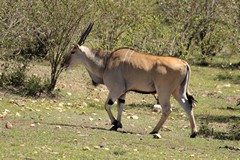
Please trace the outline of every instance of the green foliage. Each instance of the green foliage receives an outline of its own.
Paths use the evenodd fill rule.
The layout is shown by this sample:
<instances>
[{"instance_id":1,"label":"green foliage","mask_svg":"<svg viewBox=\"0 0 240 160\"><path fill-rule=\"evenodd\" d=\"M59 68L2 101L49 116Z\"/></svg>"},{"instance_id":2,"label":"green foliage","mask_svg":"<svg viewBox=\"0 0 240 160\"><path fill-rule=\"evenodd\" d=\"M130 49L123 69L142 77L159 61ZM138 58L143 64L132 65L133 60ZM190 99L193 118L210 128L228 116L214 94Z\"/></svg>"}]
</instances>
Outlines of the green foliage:
<instances>
[{"instance_id":1,"label":"green foliage","mask_svg":"<svg viewBox=\"0 0 240 160\"><path fill-rule=\"evenodd\" d=\"M20 63L10 66L10 63L12 64L12 62L11 62L3 65L2 67L4 67L4 71L1 74L0 79L1 83L0 83L2 87L6 87L11 86L16 87L20 87L24 85L24 82L27 76L26 75L26 67L27 67L26 63Z\"/></svg>"},{"instance_id":2,"label":"green foliage","mask_svg":"<svg viewBox=\"0 0 240 160\"><path fill-rule=\"evenodd\" d=\"M212 136L213 134L213 132L209 127L207 123L202 123L199 128L199 130L198 134L201 135L205 137Z\"/></svg>"},{"instance_id":3,"label":"green foliage","mask_svg":"<svg viewBox=\"0 0 240 160\"><path fill-rule=\"evenodd\" d=\"M239 57L240 47L239 43L240 37L240 32L239 28L240 24L239 14L240 2L235 0L229 1L225 0L221 1L209 0L211 1L201 0L197 1L193 0L177 1L179 0L147 1L143 0L131 1L125 0L121 1L97 0L91 0L87 1L81 0L40 0L18 1L10 1L0 0L1 5L0 20L0 55L22 54L26 57L44 57L50 62L51 68L50 81L47 88L50 92L54 89L58 78L62 71L61 62L68 53L72 44L76 43L80 36L82 31L90 22L94 21L95 25L86 42L89 47L96 48L100 48L111 51L121 47L131 47L141 52L158 55L174 56L183 58L188 60L192 63L204 65L209 65L214 57L220 57L228 60L229 65L234 57ZM239 60L235 60L234 64L239 64Z\"/></svg>"},{"instance_id":4,"label":"green foliage","mask_svg":"<svg viewBox=\"0 0 240 160\"><path fill-rule=\"evenodd\" d=\"M0 76L0 87L13 92L16 93L27 96L37 96L41 94L44 90L46 84L42 83L42 79L41 78L36 76L37 75L31 75L30 78L27 74L27 70L28 64L24 62L24 63L12 61L3 65L2 64L3 70L3 71ZM10 68L9 65L10 67L9 63L13 64L11 66Z\"/></svg>"},{"instance_id":5,"label":"green foliage","mask_svg":"<svg viewBox=\"0 0 240 160\"><path fill-rule=\"evenodd\" d=\"M231 133L231 137L233 137L230 139L235 140L240 140L240 123L237 121L232 121L230 126L229 129L229 133Z\"/></svg>"},{"instance_id":6,"label":"green foliage","mask_svg":"<svg viewBox=\"0 0 240 160\"><path fill-rule=\"evenodd\" d=\"M124 46L128 46L147 53L166 55L180 56L193 59L196 64L199 60L206 61L210 57L217 55L225 56L227 54L237 54L240 50L238 42L240 37L239 28L239 12L240 2L236 1L207 1L203 0L197 1L192 0L186 1L171 0L165 1L146 1L142 0L134 1L116 1L102 0L104 1L92 0L87 2L74 0L70 1L65 0L61 1L36 0L24 1L19 1L12 3L2 0L1 17L1 34L0 43L2 48L12 51L18 51L24 54L45 55L49 52L54 55L65 52L69 47L69 43L75 43L77 38L79 38L82 29L91 21L95 22L93 33L90 37L91 41L91 45L95 48L101 47L107 50L112 50ZM57 57L62 58L62 56L54 56L54 60L59 61Z\"/></svg>"},{"instance_id":7,"label":"green foliage","mask_svg":"<svg viewBox=\"0 0 240 160\"><path fill-rule=\"evenodd\" d=\"M43 90L42 79L41 78L36 76L37 75L33 75L27 79L24 85L24 91L26 95L33 96L37 96L38 94L42 94L40 93L44 91Z\"/></svg>"},{"instance_id":8,"label":"green foliage","mask_svg":"<svg viewBox=\"0 0 240 160\"><path fill-rule=\"evenodd\" d=\"M213 130L215 129L210 127L208 122L202 123L201 124L199 128L199 130L198 134L204 137L211 137L215 139L230 140L240 140L240 132L239 125L238 121L233 121L231 125L230 124L228 128L226 129L228 130L227 132L221 131L215 131Z\"/></svg>"},{"instance_id":9,"label":"green foliage","mask_svg":"<svg viewBox=\"0 0 240 160\"><path fill-rule=\"evenodd\" d=\"M61 63L65 54L69 51L70 43L77 32L82 17L86 14L86 10L88 6L88 2L84 1L70 1L64 0L60 1L54 0L55 1L43 0L32 0L28 1L20 1L16 3L10 4L4 1L2 10L4 11L1 16L3 27L0 27L3 34L2 39L0 39L1 45L4 49L11 53L16 53L23 54L30 57L38 55L43 56L41 55L47 56L50 62L51 68L51 76L49 86L48 88L50 92L53 90L56 84L58 78L62 70ZM12 11L14 14L9 15ZM15 33L19 35L13 34Z\"/></svg>"}]
</instances>

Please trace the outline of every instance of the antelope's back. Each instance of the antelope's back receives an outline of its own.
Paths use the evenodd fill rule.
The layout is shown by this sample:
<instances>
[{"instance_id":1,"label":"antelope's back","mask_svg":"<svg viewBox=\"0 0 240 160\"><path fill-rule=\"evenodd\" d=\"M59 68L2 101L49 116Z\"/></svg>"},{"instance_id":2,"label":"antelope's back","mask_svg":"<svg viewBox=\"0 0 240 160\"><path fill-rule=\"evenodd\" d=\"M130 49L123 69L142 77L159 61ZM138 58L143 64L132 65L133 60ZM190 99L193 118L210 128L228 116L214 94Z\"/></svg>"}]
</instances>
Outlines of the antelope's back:
<instances>
[{"instance_id":1,"label":"antelope's back","mask_svg":"<svg viewBox=\"0 0 240 160\"><path fill-rule=\"evenodd\" d=\"M114 81L118 81L118 83L124 83L128 85L127 88L129 90L141 89L141 91L148 92L152 92L154 89L157 82L160 85L164 85L164 83L176 83L176 84L180 82L184 79L186 71L186 62L180 59L172 57L166 57L149 55L137 52L131 49L119 49L113 52L109 60L107 67L107 73L110 77L114 77Z\"/></svg>"},{"instance_id":2,"label":"antelope's back","mask_svg":"<svg viewBox=\"0 0 240 160\"><path fill-rule=\"evenodd\" d=\"M128 67L128 69L141 70L145 71L146 72L157 71L158 68L164 68L168 70L181 70L183 66L185 69L185 67L187 63L183 60L173 57L167 57L150 55L142 53L137 52L131 49L123 48L125 49L119 49L113 52L109 62L108 65L108 67L112 68L119 67Z\"/></svg>"}]
</instances>

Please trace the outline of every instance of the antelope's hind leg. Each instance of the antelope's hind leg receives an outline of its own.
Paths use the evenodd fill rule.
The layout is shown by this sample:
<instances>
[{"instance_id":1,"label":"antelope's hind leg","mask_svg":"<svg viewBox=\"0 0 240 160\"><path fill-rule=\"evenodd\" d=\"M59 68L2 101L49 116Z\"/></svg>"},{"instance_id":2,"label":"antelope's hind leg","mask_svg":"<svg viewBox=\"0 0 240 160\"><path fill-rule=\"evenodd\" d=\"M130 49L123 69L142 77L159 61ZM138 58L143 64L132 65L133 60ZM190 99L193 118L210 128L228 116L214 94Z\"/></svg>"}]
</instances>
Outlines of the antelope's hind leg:
<instances>
[{"instance_id":1,"label":"antelope's hind leg","mask_svg":"<svg viewBox=\"0 0 240 160\"><path fill-rule=\"evenodd\" d=\"M155 127L151 133L150 131L150 134L154 134L158 133L160 129L163 125L172 111L172 109L170 103L170 95L166 94L164 95L160 95L158 96L159 102L159 103L162 107L162 113L161 117L159 121ZM159 93L161 93L160 91Z\"/></svg>"},{"instance_id":2,"label":"antelope's hind leg","mask_svg":"<svg viewBox=\"0 0 240 160\"><path fill-rule=\"evenodd\" d=\"M193 104L192 104L194 100L192 96L186 95L188 94L184 95L183 93L179 92L175 92L173 95L174 97L183 108L187 115L189 119L191 128L191 134L190 138L195 138L197 135L197 128L194 115L192 107Z\"/></svg>"}]
</instances>

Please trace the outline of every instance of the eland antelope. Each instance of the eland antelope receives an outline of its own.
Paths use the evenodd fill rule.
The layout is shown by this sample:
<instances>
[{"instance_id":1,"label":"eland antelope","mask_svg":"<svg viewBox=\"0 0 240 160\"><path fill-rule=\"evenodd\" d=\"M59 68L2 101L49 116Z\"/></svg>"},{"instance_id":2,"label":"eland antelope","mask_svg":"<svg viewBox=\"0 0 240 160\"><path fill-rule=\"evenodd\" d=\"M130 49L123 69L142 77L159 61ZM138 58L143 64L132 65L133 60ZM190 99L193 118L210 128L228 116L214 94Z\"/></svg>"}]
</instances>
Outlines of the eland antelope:
<instances>
[{"instance_id":1,"label":"eland antelope","mask_svg":"<svg viewBox=\"0 0 240 160\"><path fill-rule=\"evenodd\" d=\"M170 99L171 95L175 98L185 111L189 119L191 128L191 138L194 138L198 134L192 107L195 101L195 99L188 93L188 86L190 74L190 67L188 63L180 59L172 57L166 57L150 55L139 53L129 48L121 48L111 52L105 52L98 50L91 49L83 45L84 42L88 34L92 29L93 23L91 23L81 37L80 41L74 46L69 55L64 59L62 66L66 67L81 63L87 70L94 85L105 84L109 91L108 97L105 104L105 108L113 126L112 126L111 130L117 130L118 128L122 128L121 119L126 92L133 91L140 93L152 94L156 93L160 104L162 108L162 114L160 120L150 134L157 134L168 117L172 110L170 103ZM116 100L117 102L118 111L117 120L113 115L111 111L111 104L112 106Z\"/></svg>"}]
</instances>

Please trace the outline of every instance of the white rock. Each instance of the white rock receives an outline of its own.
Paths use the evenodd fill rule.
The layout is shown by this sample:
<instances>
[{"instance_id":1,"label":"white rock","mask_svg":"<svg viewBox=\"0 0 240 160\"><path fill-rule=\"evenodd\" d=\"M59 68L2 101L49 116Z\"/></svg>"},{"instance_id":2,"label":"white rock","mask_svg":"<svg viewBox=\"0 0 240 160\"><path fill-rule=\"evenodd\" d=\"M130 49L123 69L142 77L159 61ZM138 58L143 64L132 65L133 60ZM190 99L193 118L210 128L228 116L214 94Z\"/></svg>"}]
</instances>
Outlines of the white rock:
<instances>
[{"instance_id":1,"label":"white rock","mask_svg":"<svg viewBox=\"0 0 240 160\"><path fill-rule=\"evenodd\" d=\"M84 102L82 103L84 107L87 107L88 106L86 102Z\"/></svg>"},{"instance_id":2,"label":"white rock","mask_svg":"<svg viewBox=\"0 0 240 160\"><path fill-rule=\"evenodd\" d=\"M95 102L99 102L100 100L96 98L94 100Z\"/></svg>"},{"instance_id":3,"label":"white rock","mask_svg":"<svg viewBox=\"0 0 240 160\"><path fill-rule=\"evenodd\" d=\"M4 118L4 115L2 114L0 114L0 118Z\"/></svg>"},{"instance_id":4,"label":"white rock","mask_svg":"<svg viewBox=\"0 0 240 160\"><path fill-rule=\"evenodd\" d=\"M67 95L70 96L73 94L69 92L68 93L67 91Z\"/></svg>"},{"instance_id":5,"label":"white rock","mask_svg":"<svg viewBox=\"0 0 240 160\"><path fill-rule=\"evenodd\" d=\"M59 107L63 107L64 105L63 101L62 103L61 101L58 105Z\"/></svg>"},{"instance_id":6,"label":"white rock","mask_svg":"<svg viewBox=\"0 0 240 160\"><path fill-rule=\"evenodd\" d=\"M86 151L90 150L91 149L87 146L83 147L82 149Z\"/></svg>"},{"instance_id":7,"label":"white rock","mask_svg":"<svg viewBox=\"0 0 240 160\"><path fill-rule=\"evenodd\" d=\"M139 117L135 115L130 116L126 117L129 119L134 119L135 120L139 119Z\"/></svg>"},{"instance_id":8,"label":"white rock","mask_svg":"<svg viewBox=\"0 0 240 160\"><path fill-rule=\"evenodd\" d=\"M57 129L61 129L62 127L59 125L58 124L55 128Z\"/></svg>"},{"instance_id":9,"label":"white rock","mask_svg":"<svg viewBox=\"0 0 240 160\"><path fill-rule=\"evenodd\" d=\"M31 126L29 127L35 127L35 124L33 123L29 125Z\"/></svg>"},{"instance_id":10,"label":"white rock","mask_svg":"<svg viewBox=\"0 0 240 160\"><path fill-rule=\"evenodd\" d=\"M94 149L100 149L102 147L98 146L94 146Z\"/></svg>"},{"instance_id":11,"label":"white rock","mask_svg":"<svg viewBox=\"0 0 240 160\"><path fill-rule=\"evenodd\" d=\"M220 84L219 86L218 84L216 88L220 88L231 87L231 84Z\"/></svg>"},{"instance_id":12,"label":"white rock","mask_svg":"<svg viewBox=\"0 0 240 160\"><path fill-rule=\"evenodd\" d=\"M162 108L161 109L161 105L157 104L156 103L153 107L153 112L160 112Z\"/></svg>"},{"instance_id":13,"label":"white rock","mask_svg":"<svg viewBox=\"0 0 240 160\"><path fill-rule=\"evenodd\" d=\"M15 116L16 114L16 117L20 117L21 116L19 112L16 112Z\"/></svg>"},{"instance_id":14,"label":"white rock","mask_svg":"<svg viewBox=\"0 0 240 160\"><path fill-rule=\"evenodd\" d=\"M72 106L73 104L69 102L68 104L67 102L67 106Z\"/></svg>"},{"instance_id":15,"label":"white rock","mask_svg":"<svg viewBox=\"0 0 240 160\"><path fill-rule=\"evenodd\" d=\"M13 128L13 125L9 122L8 121L5 125L6 128L9 129Z\"/></svg>"}]
</instances>

